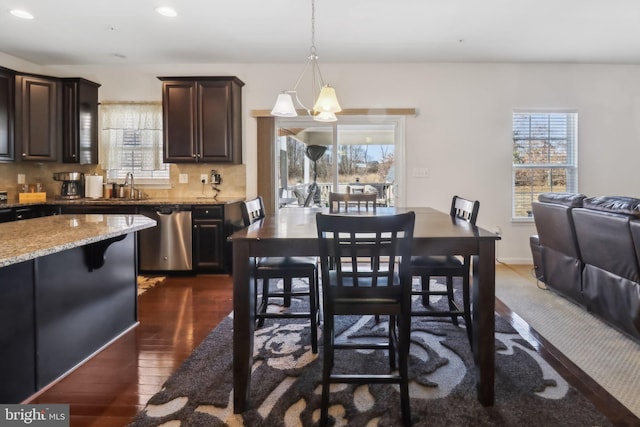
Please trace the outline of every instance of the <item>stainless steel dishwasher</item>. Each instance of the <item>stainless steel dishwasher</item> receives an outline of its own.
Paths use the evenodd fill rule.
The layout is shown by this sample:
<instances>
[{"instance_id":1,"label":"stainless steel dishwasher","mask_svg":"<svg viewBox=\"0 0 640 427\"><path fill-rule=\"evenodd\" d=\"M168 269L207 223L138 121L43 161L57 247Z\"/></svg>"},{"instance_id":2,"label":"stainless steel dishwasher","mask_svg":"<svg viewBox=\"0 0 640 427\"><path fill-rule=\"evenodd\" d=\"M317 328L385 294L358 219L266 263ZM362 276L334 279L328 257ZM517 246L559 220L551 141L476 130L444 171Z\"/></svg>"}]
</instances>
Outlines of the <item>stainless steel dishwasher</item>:
<instances>
[{"instance_id":1,"label":"stainless steel dishwasher","mask_svg":"<svg viewBox=\"0 0 640 427\"><path fill-rule=\"evenodd\" d=\"M171 205L169 206L159 206L141 209L140 213L157 221L156 227L139 231L139 270L144 271L187 271L192 270L192 218L191 206L179 205Z\"/></svg>"}]
</instances>

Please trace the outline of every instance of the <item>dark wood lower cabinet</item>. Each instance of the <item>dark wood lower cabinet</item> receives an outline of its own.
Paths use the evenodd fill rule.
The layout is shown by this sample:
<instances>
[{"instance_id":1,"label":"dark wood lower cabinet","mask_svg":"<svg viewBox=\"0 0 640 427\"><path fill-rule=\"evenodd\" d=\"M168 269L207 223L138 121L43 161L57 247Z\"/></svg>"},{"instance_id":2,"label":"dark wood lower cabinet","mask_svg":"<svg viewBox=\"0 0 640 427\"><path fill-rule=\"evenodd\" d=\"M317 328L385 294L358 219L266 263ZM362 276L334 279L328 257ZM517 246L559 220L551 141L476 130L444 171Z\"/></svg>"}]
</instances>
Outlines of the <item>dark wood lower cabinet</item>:
<instances>
[{"instance_id":1,"label":"dark wood lower cabinet","mask_svg":"<svg viewBox=\"0 0 640 427\"><path fill-rule=\"evenodd\" d=\"M208 271L223 270L225 266L224 243L226 239L224 223L224 205L212 205L210 206L198 206L193 208L192 217L193 239L193 268L197 271Z\"/></svg>"},{"instance_id":2,"label":"dark wood lower cabinet","mask_svg":"<svg viewBox=\"0 0 640 427\"><path fill-rule=\"evenodd\" d=\"M211 205L193 205L192 219L193 231L193 269L195 273L231 273L232 245L227 239L236 229L244 227L241 215L239 202Z\"/></svg>"},{"instance_id":3,"label":"dark wood lower cabinet","mask_svg":"<svg viewBox=\"0 0 640 427\"><path fill-rule=\"evenodd\" d=\"M224 224L221 218L216 220L193 220L193 243L194 247L193 256L193 265L195 270L220 270L224 268L224 248L223 243L225 238L224 233Z\"/></svg>"}]
</instances>

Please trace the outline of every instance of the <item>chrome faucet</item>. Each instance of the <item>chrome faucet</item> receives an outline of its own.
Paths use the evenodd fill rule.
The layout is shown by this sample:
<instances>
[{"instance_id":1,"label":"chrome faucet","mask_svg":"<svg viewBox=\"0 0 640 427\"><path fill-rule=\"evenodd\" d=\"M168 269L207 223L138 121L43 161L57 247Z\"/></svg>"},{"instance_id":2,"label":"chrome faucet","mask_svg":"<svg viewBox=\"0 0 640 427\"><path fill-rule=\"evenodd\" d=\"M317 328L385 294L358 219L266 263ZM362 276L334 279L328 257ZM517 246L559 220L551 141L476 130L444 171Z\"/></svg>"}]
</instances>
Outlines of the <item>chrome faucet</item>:
<instances>
[{"instance_id":1,"label":"chrome faucet","mask_svg":"<svg viewBox=\"0 0 640 427\"><path fill-rule=\"evenodd\" d=\"M132 172L128 172L125 179L124 185L126 186L129 182L129 178L131 178L130 184L130 198L134 198L135 197L134 192L134 177Z\"/></svg>"}]
</instances>

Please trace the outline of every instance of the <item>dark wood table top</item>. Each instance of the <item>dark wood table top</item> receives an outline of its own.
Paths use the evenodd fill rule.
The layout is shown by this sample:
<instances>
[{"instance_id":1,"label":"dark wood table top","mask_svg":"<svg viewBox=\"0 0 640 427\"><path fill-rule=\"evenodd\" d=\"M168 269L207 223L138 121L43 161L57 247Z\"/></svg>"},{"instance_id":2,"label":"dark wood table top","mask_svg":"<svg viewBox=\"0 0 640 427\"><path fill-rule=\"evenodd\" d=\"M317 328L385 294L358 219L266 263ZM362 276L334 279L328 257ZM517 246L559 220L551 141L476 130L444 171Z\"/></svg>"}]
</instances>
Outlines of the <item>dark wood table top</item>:
<instances>
[{"instance_id":1,"label":"dark wood table top","mask_svg":"<svg viewBox=\"0 0 640 427\"><path fill-rule=\"evenodd\" d=\"M473 226L465 221L453 219L449 214L427 207L378 207L375 212L371 210L352 211L347 213L339 213L335 215L389 215L411 211L416 212L416 218L414 234L414 239L428 238L433 239L441 238L446 239L456 238L461 239L469 238L475 240L479 238L499 240L500 236L479 227ZM317 239L317 234L315 223L315 213L319 212L328 213L328 208L311 208L294 207L281 209L274 215L270 215L246 228L237 231L229 238L233 240L250 239L254 240L275 239Z\"/></svg>"}]
</instances>

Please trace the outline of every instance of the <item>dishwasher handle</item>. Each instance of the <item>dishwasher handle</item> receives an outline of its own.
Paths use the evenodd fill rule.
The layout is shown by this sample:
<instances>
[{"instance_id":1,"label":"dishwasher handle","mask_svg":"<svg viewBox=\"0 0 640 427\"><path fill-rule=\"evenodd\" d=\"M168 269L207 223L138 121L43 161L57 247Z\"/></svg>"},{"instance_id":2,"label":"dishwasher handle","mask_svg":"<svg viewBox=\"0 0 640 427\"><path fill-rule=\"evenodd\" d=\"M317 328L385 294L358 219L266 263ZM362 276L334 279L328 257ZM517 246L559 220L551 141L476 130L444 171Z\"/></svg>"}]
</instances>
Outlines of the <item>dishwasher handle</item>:
<instances>
[{"instance_id":1,"label":"dishwasher handle","mask_svg":"<svg viewBox=\"0 0 640 427\"><path fill-rule=\"evenodd\" d=\"M190 206L171 205L173 206L161 206L153 207L152 210L158 215L170 215L176 212L192 211Z\"/></svg>"}]
</instances>

